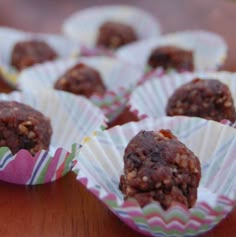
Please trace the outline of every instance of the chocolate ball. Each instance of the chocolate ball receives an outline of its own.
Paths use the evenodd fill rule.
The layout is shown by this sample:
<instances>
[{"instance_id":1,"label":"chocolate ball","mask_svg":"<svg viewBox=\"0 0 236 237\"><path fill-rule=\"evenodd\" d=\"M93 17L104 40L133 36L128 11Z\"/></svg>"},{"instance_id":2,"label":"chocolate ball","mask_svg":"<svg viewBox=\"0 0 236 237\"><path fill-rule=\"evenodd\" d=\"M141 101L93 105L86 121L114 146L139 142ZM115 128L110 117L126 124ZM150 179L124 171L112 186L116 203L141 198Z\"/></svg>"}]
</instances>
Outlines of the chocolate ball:
<instances>
[{"instance_id":1,"label":"chocolate ball","mask_svg":"<svg viewBox=\"0 0 236 237\"><path fill-rule=\"evenodd\" d=\"M66 71L64 75L62 76L55 82L54 87L56 89L65 91L73 93L73 94L82 95L89 98L91 96L96 93L97 94L102 95L105 93L106 89L99 72L91 67L81 63L79 63L67 71Z\"/></svg>"},{"instance_id":2,"label":"chocolate ball","mask_svg":"<svg viewBox=\"0 0 236 237\"><path fill-rule=\"evenodd\" d=\"M48 61L54 60L58 57L57 54L46 42L37 40L31 40L27 41L24 41L16 43L13 49L12 53L11 62L12 66L16 67L19 70L29 67L35 64L42 63Z\"/></svg>"},{"instance_id":3,"label":"chocolate ball","mask_svg":"<svg viewBox=\"0 0 236 237\"><path fill-rule=\"evenodd\" d=\"M120 181L120 189L125 196L125 200L129 197L135 198L142 207L154 201L158 201L165 210L176 203L180 203L189 208L193 207L197 199L197 190L201 176L200 160L182 143L168 130L161 130L159 131L141 131L131 139L126 148L124 154L124 175L121 176Z\"/></svg>"},{"instance_id":4,"label":"chocolate ball","mask_svg":"<svg viewBox=\"0 0 236 237\"><path fill-rule=\"evenodd\" d=\"M13 154L17 153L21 149L25 149L29 151L33 156L39 151L43 149L47 150L49 148L52 132L50 120L46 117L40 112L27 105L14 101L10 102L6 101L1 101L0 104L0 147L6 146L10 149Z\"/></svg>"},{"instance_id":5,"label":"chocolate ball","mask_svg":"<svg viewBox=\"0 0 236 237\"><path fill-rule=\"evenodd\" d=\"M99 29L97 40L97 46L103 47L111 49L116 49L120 47L129 43L131 43L137 40L137 36L133 28L130 26L123 23L109 21L102 24Z\"/></svg>"},{"instance_id":6,"label":"chocolate ball","mask_svg":"<svg viewBox=\"0 0 236 237\"><path fill-rule=\"evenodd\" d=\"M161 46L154 49L153 50L150 55L147 62L150 67L154 69L154 68L161 67L166 70L169 69L174 69L178 71L193 71L194 69L194 65L193 52L188 50L173 46Z\"/></svg>"},{"instance_id":7,"label":"chocolate ball","mask_svg":"<svg viewBox=\"0 0 236 237\"><path fill-rule=\"evenodd\" d=\"M167 115L172 116L179 115L201 117L207 119L218 121L225 119L227 119L233 122L236 120L236 113L231 93L228 86L215 79L204 79L196 78L190 82L183 85L176 90L169 99L167 104L166 111Z\"/></svg>"}]
</instances>

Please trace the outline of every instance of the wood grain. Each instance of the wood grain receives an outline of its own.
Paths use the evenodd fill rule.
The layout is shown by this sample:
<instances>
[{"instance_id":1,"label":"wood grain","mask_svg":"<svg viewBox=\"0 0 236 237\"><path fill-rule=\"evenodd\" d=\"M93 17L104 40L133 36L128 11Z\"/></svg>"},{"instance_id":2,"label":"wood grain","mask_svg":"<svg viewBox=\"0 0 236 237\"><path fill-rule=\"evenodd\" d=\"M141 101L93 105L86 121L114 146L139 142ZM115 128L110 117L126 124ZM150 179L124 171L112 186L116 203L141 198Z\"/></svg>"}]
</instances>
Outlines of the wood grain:
<instances>
[{"instance_id":1,"label":"wood grain","mask_svg":"<svg viewBox=\"0 0 236 237\"><path fill-rule=\"evenodd\" d=\"M21 236L28 237L95 237L142 236L129 228L125 225L116 217L99 201L80 184L75 179L75 175L72 173L54 183L33 187L27 187L14 185L0 182L0 236L13 237ZM225 70L236 71L236 52L235 43L236 33L234 25L236 21L236 4L230 1L210 0L145 0L120 0L119 3L126 3L138 5L148 10L160 19L163 28L163 32L168 32L189 29L202 29L211 30L221 34L224 36L229 46L229 57L224 67ZM0 25L4 25L18 28L30 31L53 32L60 32L60 26L66 16L75 11L92 5L113 3L113 0L66 0L39 0L0 0ZM235 210L213 230L201 236L204 237L231 237L235 236L236 230L236 210ZM138 119L126 110L111 126ZM12 90L4 83L0 81L0 92L8 92Z\"/></svg>"}]
</instances>

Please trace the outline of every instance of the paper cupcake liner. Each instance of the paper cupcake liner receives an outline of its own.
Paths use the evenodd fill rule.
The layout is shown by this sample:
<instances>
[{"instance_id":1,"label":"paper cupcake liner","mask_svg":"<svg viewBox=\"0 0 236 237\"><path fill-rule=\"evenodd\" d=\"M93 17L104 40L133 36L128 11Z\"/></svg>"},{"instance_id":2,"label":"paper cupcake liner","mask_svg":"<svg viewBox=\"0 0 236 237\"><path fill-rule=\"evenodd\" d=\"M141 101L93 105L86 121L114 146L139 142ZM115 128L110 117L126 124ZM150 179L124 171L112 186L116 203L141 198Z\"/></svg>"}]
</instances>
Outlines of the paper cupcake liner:
<instances>
[{"instance_id":1,"label":"paper cupcake liner","mask_svg":"<svg viewBox=\"0 0 236 237\"><path fill-rule=\"evenodd\" d=\"M9 94L0 94L0 100L9 101L13 100L27 104L41 112L45 115L50 118L53 132L50 146L48 151L44 150L39 151L34 157L26 150L20 150L13 156L8 147L0 147L0 180L12 183L21 184L32 185L45 183L53 181L61 177L70 171L72 167L72 161L79 148L79 145L73 145L74 143L83 144L83 138L89 135L95 130L99 130L105 126L105 121L106 119L102 112L87 100L81 97L72 95L65 92L47 90L29 93L25 92L22 93L16 92Z\"/></svg>"},{"instance_id":2,"label":"paper cupcake liner","mask_svg":"<svg viewBox=\"0 0 236 237\"><path fill-rule=\"evenodd\" d=\"M107 6L98 6L89 8L75 13L67 19L65 21L62 27L63 33L74 40L76 40L90 47L94 47L96 43L97 35L100 25L107 21L114 21L124 23L130 25L134 29L138 36L140 40L149 38L154 37L160 35L160 25L157 19L147 12L142 9L136 7L124 5L109 5Z\"/></svg>"},{"instance_id":3,"label":"paper cupcake liner","mask_svg":"<svg viewBox=\"0 0 236 237\"><path fill-rule=\"evenodd\" d=\"M11 75L5 77L6 82L11 85L16 86L16 80L11 80L13 76L15 79L17 76L17 70L12 67L10 61L11 63L11 57L13 48L16 43L20 41L32 39L44 40L47 43L55 50L60 58L68 58L80 54L81 48L80 44L71 40L60 35L49 34L37 33L32 33L21 31L11 28L4 27L0 27L0 36L1 40L0 47L0 68L2 68Z\"/></svg>"},{"instance_id":4,"label":"paper cupcake liner","mask_svg":"<svg viewBox=\"0 0 236 237\"><path fill-rule=\"evenodd\" d=\"M202 233L211 229L227 215L236 204L236 191L235 186L236 182L236 178L235 174L236 170L235 149L236 141L236 130L232 128L213 121L210 121L199 118L177 117L163 117L159 119L146 119L139 122L133 122L107 130L103 132L99 132L87 143L82 147L79 153L76 157L77 163L73 169L77 174L77 179L115 214L128 225L132 228L144 234L152 236L168 236L172 237L183 236L193 236ZM123 173L123 158L124 150L131 138L143 129L148 130L170 129L178 138L198 156L201 162L202 172L202 177L200 183L197 202L193 208L187 209L180 204L172 207L165 212L156 201L142 208L139 205L133 198L123 201L123 196L118 187L120 175Z\"/></svg>"},{"instance_id":5,"label":"paper cupcake liner","mask_svg":"<svg viewBox=\"0 0 236 237\"><path fill-rule=\"evenodd\" d=\"M121 61L114 58L104 57L94 57L90 58L81 58L78 60L74 59L68 60L63 60L54 62L50 62L23 70L19 77L19 88L23 90L27 90L31 91L41 89L49 88L53 88L56 81L59 77L65 73L68 69L72 67L77 63L81 62L86 64L94 68L100 72L101 76L106 87L107 91L103 96L93 95L90 99L93 103L101 108L110 121L114 120L123 110L128 100L128 97L132 88L135 86L142 75L141 71L126 64Z\"/></svg>"},{"instance_id":6,"label":"paper cupcake liner","mask_svg":"<svg viewBox=\"0 0 236 237\"><path fill-rule=\"evenodd\" d=\"M136 88L131 94L128 103L131 111L136 114L139 118L148 117L160 117L166 115L166 108L168 101L169 97L173 94L176 89L185 84L191 81L195 78L208 79L216 79L228 86L231 92L233 100L235 101L235 107L236 105L236 74L222 71L223 72L213 72L191 73L184 73L178 74L174 73L160 77L156 76Z\"/></svg>"},{"instance_id":7,"label":"paper cupcake liner","mask_svg":"<svg viewBox=\"0 0 236 237\"><path fill-rule=\"evenodd\" d=\"M115 57L115 55L114 51L108 49L102 48L97 48L99 47L93 48L88 47L84 45L82 46L81 47L80 56L85 57L102 56L111 57Z\"/></svg>"},{"instance_id":8,"label":"paper cupcake liner","mask_svg":"<svg viewBox=\"0 0 236 237\"><path fill-rule=\"evenodd\" d=\"M148 59L153 49L158 46L163 46L168 45L175 46L194 51L194 65L195 71L199 71L212 70L218 69L224 62L226 58L227 54L227 46L224 40L221 36L211 32L203 31L183 31L169 34L156 38L145 40L123 47L116 52L118 58L120 58L138 67L144 71L146 70L147 64Z\"/></svg>"}]
</instances>

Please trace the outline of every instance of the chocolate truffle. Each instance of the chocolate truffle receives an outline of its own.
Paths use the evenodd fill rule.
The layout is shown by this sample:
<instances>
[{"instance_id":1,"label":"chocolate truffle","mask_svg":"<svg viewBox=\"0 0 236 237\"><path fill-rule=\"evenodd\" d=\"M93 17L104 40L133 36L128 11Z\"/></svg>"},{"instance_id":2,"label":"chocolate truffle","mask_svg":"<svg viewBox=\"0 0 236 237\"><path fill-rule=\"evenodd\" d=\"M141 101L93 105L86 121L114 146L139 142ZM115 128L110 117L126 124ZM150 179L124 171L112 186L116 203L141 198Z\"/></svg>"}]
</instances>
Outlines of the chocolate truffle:
<instances>
[{"instance_id":1,"label":"chocolate truffle","mask_svg":"<svg viewBox=\"0 0 236 237\"><path fill-rule=\"evenodd\" d=\"M24 41L16 43L12 51L11 64L19 70L29 67L35 64L42 63L48 61L53 60L57 58L57 54L47 43L43 41L34 40L30 40L28 41Z\"/></svg>"},{"instance_id":2,"label":"chocolate truffle","mask_svg":"<svg viewBox=\"0 0 236 237\"><path fill-rule=\"evenodd\" d=\"M102 24L99 29L97 40L97 46L99 46L111 49L115 49L119 48L119 47L133 42L137 40L137 36L135 32L131 26L121 23L109 21Z\"/></svg>"},{"instance_id":3,"label":"chocolate truffle","mask_svg":"<svg viewBox=\"0 0 236 237\"><path fill-rule=\"evenodd\" d=\"M189 208L193 207L197 199L197 190L201 176L200 160L182 143L168 130L161 130L159 131L140 131L136 136L131 139L126 148L124 154L124 175L121 176L120 181L120 189L125 196L125 199L129 197L135 198L142 207L151 202L158 201L165 210L176 203L180 203Z\"/></svg>"},{"instance_id":4,"label":"chocolate truffle","mask_svg":"<svg viewBox=\"0 0 236 237\"><path fill-rule=\"evenodd\" d=\"M190 82L183 85L177 89L169 99L167 104L166 111L167 115L171 116L180 115L201 117L207 119L218 121L225 119L227 119L233 122L236 120L236 113L233 100L228 86L224 84L217 80L211 79L202 79L196 78Z\"/></svg>"},{"instance_id":5,"label":"chocolate truffle","mask_svg":"<svg viewBox=\"0 0 236 237\"><path fill-rule=\"evenodd\" d=\"M14 154L21 149L25 149L29 151L33 155L39 151L43 149L47 150L49 148L52 131L50 120L44 116L41 112L37 111L29 106L15 101L10 102L6 101L0 101L0 147L7 146L11 151Z\"/></svg>"},{"instance_id":6,"label":"chocolate truffle","mask_svg":"<svg viewBox=\"0 0 236 237\"><path fill-rule=\"evenodd\" d=\"M155 69L153 68L161 67L166 70L169 69L174 69L178 71L193 71L194 69L194 65L193 52L188 50L173 46L161 46L161 47L154 48L150 55L148 59L148 64L151 68Z\"/></svg>"},{"instance_id":7,"label":"chocolate truffle","mask_svg":"<svg viewBox=\"0 0 236 237\"><path fill-rule=\"evenodd\" d=\"M100 95L104 94L104 93L106 89L104 85L100 75L98 71L94 69L93 68L81 63L79 63L67 71L66 71L64 75L59 78L56 82L54 86L55 89L61 90L73 93L78 95L82 95L88 97L88 98L95 93Z\"/></svg>"}]
</instances>

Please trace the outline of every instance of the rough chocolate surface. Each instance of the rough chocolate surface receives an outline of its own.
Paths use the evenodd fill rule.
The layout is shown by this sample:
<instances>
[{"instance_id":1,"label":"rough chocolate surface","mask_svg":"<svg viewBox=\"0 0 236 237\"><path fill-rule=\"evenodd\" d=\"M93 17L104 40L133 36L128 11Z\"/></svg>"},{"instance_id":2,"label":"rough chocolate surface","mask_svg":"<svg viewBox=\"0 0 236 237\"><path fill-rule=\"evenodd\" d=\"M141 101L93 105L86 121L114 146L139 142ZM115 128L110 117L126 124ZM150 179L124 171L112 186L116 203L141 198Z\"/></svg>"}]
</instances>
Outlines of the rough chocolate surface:
<instances>
[{"instance_id":1,"label":"rough chocolate surface","mask_svg":"<svg viewBox=\"0 0 236 237\"><path fill-rule=\"evenodd\" d=\"M116 49L126 44L131 43L137 40L137 36L134 30L129 26L125 24L116 22L109 21L102 24L99 29L97 40L97 46L100 46L111 49Z\"/></svg>"},{"instance_id":2,"label":"rough chocolate surface","mask_svg":"<svg viewBox=\"0 0 236 237\"><path fill-rule=\"evenodd\" d=\"M148 65L152 68L162 67L162 68L166 70L169 69L175 69L178 71L193 71L194 69L194 65L193 52L191 51L180 48L173 46L161 46L161 47L154 48L150 55L148 59Z\"/></svg>"},{"instance_id":3,"label":"rough chocolate surface","mask_svg":"<svg viewBox=\"0 0 236 237\"><path fill-rule=\"evenodd\" d=\"M53 60L57 58L57 54L46 42L42 41L35 40L32 40L28 41L24 41L16 43L13 49L12 53L11 64L19 70L21 70L28 67L38 63L42 63L48 61Z\"/></svg>"},{"instance_id":4,"label":"rough chocolate surface","mask_svg":"<svg viewBox=\"0 0 236 237\"><path fill-rule=\"evenodd\" d=\"M236 120L236 113L233 100L228 86L224 84L217 80L211 79L206 79L204 80L197 78L192 81L178 88L169 99L167 104L166 111L167 115L171 116L178 115L193 116L200 117L217 121L220 121L224 119L227 119L233 122Z\"/></svg>"},{"instance_id":5,"label":"rough chocolate surface","mask_svg":"<svg viewBox=\"0 0 236 237\"><path fill-rule=\"evenodd\" d=\"M125 150L124 157L124 175L121 176L120 181L120 190L124 193L125 198L132 197L136 199L142 207L153 201L158 201L165 210L177 202L184 204L187 208L191 208L194 205L197 198L197 190L201 175L201 169L199 159L168 130L160 130L159 132L151 131L142 131L132 138Z\"/></svg>"},{"instance_id":6,"label":"rough chocolate surface","mask_svg":"<svg viewBox=\"0 0 236 237\"><path fill-rule=\"evenodd\" d=\"M70 69L62 76L57 80L54 86L55 89L66 91L79 95L83 95L84 96L89 97L95 93L100 95L104 94L104 93L106 89L101 77L98 71L84 64L80 63Z\"/></svg>"},{"instance_id":7,"label":"rough chocolate surface","mask_svg":"<svg viewBox=\"0 0 236 237\"><path fill-rule=\"evenodd\" d=\"M34 155L39 151L43 149L48 149L50 143L52 132L51 124L49 119L45 117L42 113L37 111L29 106L18 102L12 101L14 102L1 101L0 104L0 147L5 146L9 147L13 154L17 153L21 149L27 149L30 153Z\"/></svg>"}]
</instances>

